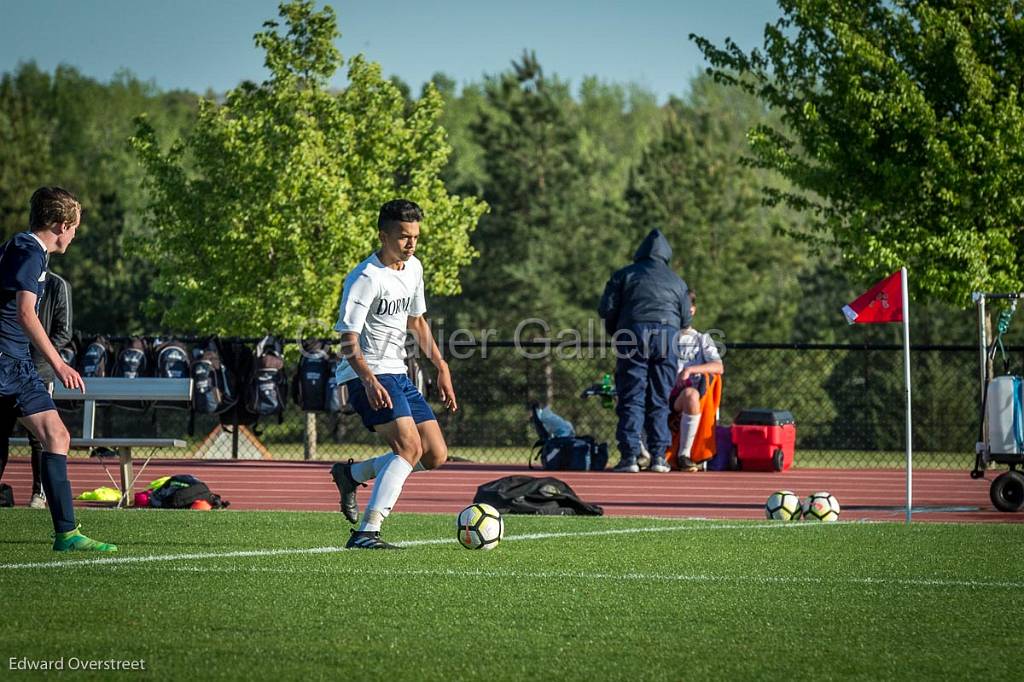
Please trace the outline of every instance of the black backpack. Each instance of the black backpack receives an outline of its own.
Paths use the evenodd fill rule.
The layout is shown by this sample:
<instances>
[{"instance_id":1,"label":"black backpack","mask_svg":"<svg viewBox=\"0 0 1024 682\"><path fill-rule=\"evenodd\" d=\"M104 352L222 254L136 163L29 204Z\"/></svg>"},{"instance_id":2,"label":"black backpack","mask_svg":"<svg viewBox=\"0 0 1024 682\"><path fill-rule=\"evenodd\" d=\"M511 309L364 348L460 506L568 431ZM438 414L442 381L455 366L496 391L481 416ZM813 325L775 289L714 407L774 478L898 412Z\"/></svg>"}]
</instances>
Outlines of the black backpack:
<instances>
[{"instance_id":1,"label":"black backpack","mask_svg":"<svg viewBox=\"0 0 1024 682\"><path fill-rule=\"evenodd\" d=\"M190 370L193 381L192 412L202 414L220 414L234 405L234 401L230 378L222 360L221 344L217 337L211 337L194 348Z\"/></svg>"},{"instance_id":2,"label":"black backpack","mask_svg":"<svg viewBox=\"0 0 1024 682\"><path fill-rule=\"evenodd\" d=\"M149 350L148 345L142 337L133 337L125 342L118 353L113 369L112 376L131 379L149 376Z\"/></svg>"},{"instance_id":3,"label":"black backpack","mask_svg":"<svg viewBox=\"0 0 1024 682\"><path fill-rule=\"evenodd\" d=\"M303 412L336 412L340 410L339 398L332 394L335 384L333 377L335 362L328 348L318 341L302 343L302 354L292 384L292 396L295 403Z\"/></svg>"},{"instance_id":4,"label":"black backpack","mask_svg":"<svg viewBox=\"0 0 1024 682\"><path fill-rule=\"evenodd\" d=\"M175 379L187 379L191 377L191 368L190 353L187 347L183 342L173 339L166 339L154 338L152 355L153 361L153 374L154 378ZM170 409L182 411L191 409L189 403L174 401L154 401L153 406L160 409Z\"/></svg>"},{"instance_id":5,"label":"black backpack","mask_svg":"<svg viewBox=\"0 0 1024 682\"><path fill-rule=\"evenodd\" d=\"M535 461L545 470L605 470L609 457L607 443L597 443L592 436L563 436L553 437L540 418L540 406L535 402L531 407L531 420L539 438L534 444L528 463L529 468L533 470Z\"/></svg>"},{"instance_id":6,"label":"black backpack","mask_svg":"<svg viewBox=\"0 0 1024 682\"><path fill-rule=\"evenodd\" d=\"M596 471L605 470L609 456L607 443L598 443L591 436L573 436L571 437L553 437L535 444L535 452L528 462L529 468L533 469L536 461L544 470L587 470Z\"/></svg>"},{"instance_id":7,"label":"black backpack","mask_svg":"<svg viewBox=\"0 0 1024 682\"><path fill-rule=\"evenodd\" d=\"M57 351L63 361L68 365L72 367L76 367L77 355L77 348L74 339L72 339Z\"/></svg>"},{"instance_id":8,"label":"black backpack","mask_svg":"<svg viewBox=\"0 0 1024 682\"><path fill-rule=\"evenodd\" d=\"M81 354L79 370L82 376L86 378L93 377L105 377L109 375L112 363L112 347L107 337L101 335L96 337L86 344L83 353Z\"/></svg>"},{"instance_id":9,"label":"black backpack","mask_svg":"<svg viewBox=\"0 0 1024 682\"><path fill-rule=\"evenodd\" d=\"M0 483L0 507L14 507L15 503L13 494L13 490L9 485Z\"/></svg>"},{"instance_id":10,"label":"black backpack","mask_svg":"<svg viewBox=\"0 0 1024 682\"><path fill-rule=\"evenodd\" d=\"M72 338L69 342L58 350L58 352L62 360L71 367L77 367L78 356L76 339ZM67 401L61 400L55 400L55 405L58 411L65 413L72 413L81 412L84 402L76 400Z\"/></svg>"},{"instance_id":11,"label":"black backpack","mask_svg":"<svg viewBox=\"0 0 1024 682\"><path fill-rule=\"evenodd\" d=\"M189 352L184 343L174 339L163 340L157 339L154 345L154 376L160 378L189 378L191 374L191 366Z\"/></svg>"},{"instance_id":12,"label":"black backpack","mask_svg":"<svg viewBox=\"0 0 1024 682\"><path fill-rule=\"evenodd\" d=\"M287 377L284 367L283 348L281 342L272 336L266 336L257 345L255 351L255 365L247 383L245 402L247 411L258 416L277 416L280 424L283 419L283 413L286 405L287 389Z\"/></svg>"},{"instance_id":13,"label":"black backpack","mask_svg":"<svg viewBox=\"0 0 1024 682\"><path fill-rule=\"evenodd\" d=\"M219 495L213 494L205 483L191 475L173 475L150 495L149 506L156 508L179 509L190 508L193 503L198 500L206 500L214 509L229 507L229 502L222 500Z\"/></svg>"},{"instance_id":14,"label":"black backpack","mask_svg":"<svg viewBox=\"0 0 1024 682\"><path fill-rule=\"evenodd\" d=\"M473 501L493 505L500 513L559 515L588 515L599 516L603 515L603 510L600 506L587 503L580 499L569 485L559 479L551 477L522 476L509 476L494 480L479 486Z\"/></svg>"},{"instance_id":15,"label":"black backpack","mask_svg":"<svg viewBox=\"0 0 1024 682\"><path fill-rule=\"evenodd\" d=\"M248 402L245 398L255 370L256 363L252 347L238 339L224 345L222 351L222 360L227 376L228 393L230 401L225 410L217 414L221 425L227 430L235 425L255 426L260 415L248 409Z\"/></svg>"}]
</instances>

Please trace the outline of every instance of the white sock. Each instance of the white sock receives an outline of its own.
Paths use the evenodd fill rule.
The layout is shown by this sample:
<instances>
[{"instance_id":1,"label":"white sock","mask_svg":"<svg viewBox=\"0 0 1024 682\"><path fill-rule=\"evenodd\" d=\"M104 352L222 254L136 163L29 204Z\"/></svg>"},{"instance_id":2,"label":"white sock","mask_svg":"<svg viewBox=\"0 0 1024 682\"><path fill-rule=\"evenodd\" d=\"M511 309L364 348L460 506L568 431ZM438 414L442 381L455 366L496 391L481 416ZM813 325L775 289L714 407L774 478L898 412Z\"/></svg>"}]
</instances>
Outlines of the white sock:
<instances>
[{"instance_id":1,"label":"white sock","mask_svg":"<svg viewBox=\"0 0 1024 682\"><path fill-rule=\"evenodd\" d=\"M403 458L392 454L388 459L386 466L381 470L376 481L359 530L364 531L379 531L383 521L389 514L400 494L405 481L414 468Z\"/></svg>"},{"instance_id":2,"label":"white sock","mask_svg":"<svg viewBox=\"0 0 1024 682\"><path fill-rule=\"evenodd\" d=\"M354 462L351 467L351 474L356 481L361 483L377 477L383 469L390 458L396 456L391 451L364 461Z\"/></svg>"},{"instance_id":3,"label":"white sock","mask_svg":"<svg viewBox=\"0 0 1024 682\"><path fill-rule=\"evenodd\" d=\"M356 481L362 483L377 477L386 465L388 458L395 456L391 451L371 459L353 463L351 469L351 474ZM423 471L427 470L419 460L413 468L412 472Z\"/></svg>"},{"instance_id":4,"label":"white sock","mask_svg":"<svg viewBox=\"0 0 1024 682\"><path fill-rule=\"evenodd\" d=\"M682 458L684 457L689 458L691 454L693 444L697 433L701 418L701 414L691 415L684 413L680 419L680 446L677 457Z\"/></svg>"}]
</instances>

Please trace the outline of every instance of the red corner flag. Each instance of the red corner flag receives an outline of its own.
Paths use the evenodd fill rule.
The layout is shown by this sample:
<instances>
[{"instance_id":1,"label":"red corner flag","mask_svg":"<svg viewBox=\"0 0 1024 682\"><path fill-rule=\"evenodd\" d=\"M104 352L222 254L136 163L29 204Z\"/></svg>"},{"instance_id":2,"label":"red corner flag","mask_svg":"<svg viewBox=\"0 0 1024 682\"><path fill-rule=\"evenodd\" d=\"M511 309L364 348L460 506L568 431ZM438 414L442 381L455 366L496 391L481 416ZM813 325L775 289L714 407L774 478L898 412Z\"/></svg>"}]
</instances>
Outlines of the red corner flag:
<instances>
[{"instance_id":1,"label":"red corner flag","mask_svg":"<svg viewBox=\"0 0 1024 682\"><path fill-rule=\"evenodd\" d=\"M899 322L904 320L903 311L904 307L902 297L901 271L898 271L874 285L872 288L842 309L849 324L860 323L878 323Z\"/></svg>"}]
</instances>

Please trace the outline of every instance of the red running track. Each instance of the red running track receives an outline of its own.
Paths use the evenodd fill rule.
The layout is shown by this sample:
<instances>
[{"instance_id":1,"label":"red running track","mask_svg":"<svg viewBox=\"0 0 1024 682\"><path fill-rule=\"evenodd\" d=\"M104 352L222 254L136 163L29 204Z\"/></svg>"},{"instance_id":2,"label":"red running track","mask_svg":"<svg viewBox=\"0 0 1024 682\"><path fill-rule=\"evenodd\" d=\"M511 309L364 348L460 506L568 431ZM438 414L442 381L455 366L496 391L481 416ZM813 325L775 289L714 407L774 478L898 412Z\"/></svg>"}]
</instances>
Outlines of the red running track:
<instances>
[{"instance_id":1,"label":"red running track","mask_svg":"<svg viewBox=\"0 0 1024 682\"><path fill-rule=\"evenodd\" d=\"M796 469L782 473L732 472L671 473L551 472L572 486L583 500L603 506L607 515L724 519L763 519L763 502L776 489L790 489L802 496L821 490L831 491L841 503L843 520L903 520L905 512L905 475L899 470ZM263 461L152 460L139 481L144 484L160 476L182 473L194 474L230 503L233 510L275 510L338 511L338 495L329 473L331 462ZM978 522L1023 522L1024 513L1010 514L996 512L989 499L989 484L996 472L990 472L988 479L972 480L966 471L914 471L915 521ZM506 475L548 475L516 466L450 463L438 470L413 474L408 480L395 511L455 513L471 501L478 485ZM69 468L74 493L111 483L98 461L72 457ZM14 488L17 503L26 505L30 490L30 470L28 458L12 458L3 480ZM359 489L361 506L369 498L370 488ZM116 479L118 475L116 463L107 466ZM135 469L137 474L142 463L137 459Z\"/></svg>"}]
</instances>

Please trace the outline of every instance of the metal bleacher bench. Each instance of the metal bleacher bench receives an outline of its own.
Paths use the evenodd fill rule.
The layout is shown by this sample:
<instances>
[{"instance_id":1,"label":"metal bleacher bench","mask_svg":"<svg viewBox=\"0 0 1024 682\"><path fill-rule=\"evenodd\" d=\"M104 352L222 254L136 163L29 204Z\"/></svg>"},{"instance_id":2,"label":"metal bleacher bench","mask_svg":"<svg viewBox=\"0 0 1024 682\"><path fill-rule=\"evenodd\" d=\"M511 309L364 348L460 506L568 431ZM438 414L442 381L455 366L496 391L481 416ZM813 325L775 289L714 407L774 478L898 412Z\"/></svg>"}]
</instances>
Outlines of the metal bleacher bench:
<instances>
[{"instance_id":1,"label":"metal bleacher bench","mask_svg":"<svg viewBox=\"0 0 1024 682\"><path fill-rule=\"evenodd\" d=\"M82 437L71 437L71 449L109 448L116 451L119 461L121 482L119 486L108 471L108 476L122 494L118 506L130 506L133 501L133 486L145 469L152 456L152 450L160 448L184 448L186 444L185 440L172 438L120 438L114 437L94 438L95 428L96 402L121 401L157 401L190 402L192 392L192 380L187 378L180 379L160 378L85 378L85 392L68 389L55 381L53 395L54 401L84 401ZM132 475L132 448L149 448L150 452L136 477ZM28 438L10 438L11 445L28 445Z\"/></svg>"}]
</instances>

